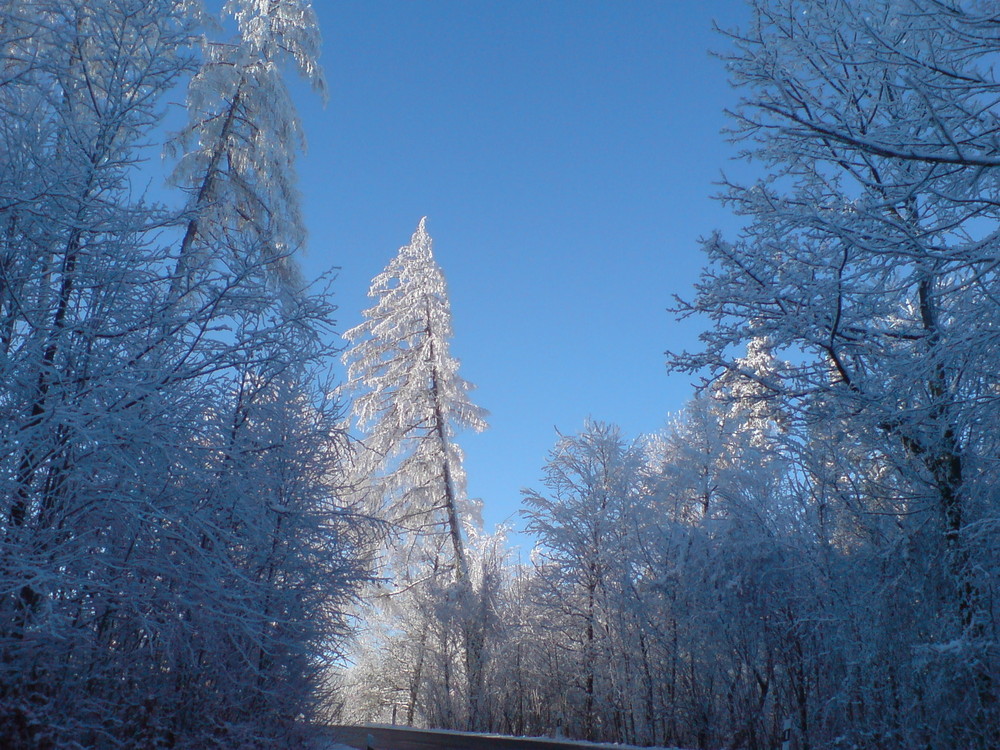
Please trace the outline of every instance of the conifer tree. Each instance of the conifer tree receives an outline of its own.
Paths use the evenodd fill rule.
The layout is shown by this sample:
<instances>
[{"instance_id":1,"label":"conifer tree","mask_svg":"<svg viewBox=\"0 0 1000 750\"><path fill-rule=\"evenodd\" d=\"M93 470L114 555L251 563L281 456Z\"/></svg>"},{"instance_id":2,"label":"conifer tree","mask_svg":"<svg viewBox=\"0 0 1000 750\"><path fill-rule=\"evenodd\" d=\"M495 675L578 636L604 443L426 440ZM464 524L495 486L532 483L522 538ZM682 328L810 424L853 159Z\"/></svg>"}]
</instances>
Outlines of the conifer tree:
<instances>
[{"instance_id":1,"label":"conifer tree","mask_svg":"<svg viewBox=\"0 0 1000 750\"><path fill-rule=\"evenodd\" d=\"M425 561L444 553L438 543L445 535L451 548L449 565L457 581L468 577L461 519L469 515L461 451L454 438L457 429L485 429L485 412L469 399L470 384L458 375L459 362L448 351L452 330L450 305L443 273L433 257L431 240L422 218L410 241L372 282L369 294L377 303L364 312L365 321L344 334L352 344L343 356L348 368L348 390L354 392L353 415L364 437L360 463L382 508L384 518L395 528L404 549L403 565Z\"/></svg>"},{"instance_id":2,"label":"conifer tree","mask_svg":"<svg viewBox=\"0 0 1000 750\"><path fill-rule=\"evenodd\" d=\"M345 389L354 395L352 414L363 437L356 468L373 513L387 522L392 540L385 577L396 582L395 599L386 612L409 612L404 628L418 623L412 664L406 666L408 684L399 689L408 696L405 715L408 722L414 721L421 690L434 663L443 664L444 687L428 721L449 726L478 726L481 679L482 634L469 615L473 601L465 529L477 514L466 496L462 454L454 436L459 429L484 430L486 413L469 399L470 384L458 375L459 362L448 351L452 333L451 312L444 276L433 255L431 239L422 218L411 240L372 282L369 294L377 302L364 312L365 321L344 334L351 344L343 356L349 375ZM451 660L454 652L464 653L467 705L452 707ZM462 643L451 645L448 634L457 632ZM431 660L428 651L435 641L440 652ZM458 714L467 710L466 722Z\"/></svg>"}]
</instances>

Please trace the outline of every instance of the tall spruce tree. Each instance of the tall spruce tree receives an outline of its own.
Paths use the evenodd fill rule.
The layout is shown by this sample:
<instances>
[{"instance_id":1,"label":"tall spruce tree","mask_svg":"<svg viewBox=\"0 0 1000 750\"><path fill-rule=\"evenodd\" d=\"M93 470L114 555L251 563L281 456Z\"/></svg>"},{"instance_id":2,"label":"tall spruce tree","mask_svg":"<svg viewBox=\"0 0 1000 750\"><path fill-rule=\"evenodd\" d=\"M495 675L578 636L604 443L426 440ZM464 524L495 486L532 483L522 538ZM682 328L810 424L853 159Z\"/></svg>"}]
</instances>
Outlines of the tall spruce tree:
<instances>
[{"instance_id":1,"label":"tall spruce tree","mask_svg":"<svg viewBox=\"0 0 1000 750\"><path fill-rule=\"evenodd\" d=\"M382 517L392 524L405 552L404 565L421 565L433 557L447 554L447 566L458 580L468 576L461 519L468 514L462 453L454 438L458 429L484 430L486 413L468 398L472 386L458 375L459 362L448 351L452 333L451 312L444 276L432 254L432 242L422 218L411 240L372 282L369 294L377 303L364 312L365 321L344 334L352 344L343 356L348 369L347 390L355 394L352 412L364 437L360 462L382 508ZM451 551L445 553L438 540L446 536Z\"/></svg>"},{"instance_id":2,"label":"tall spruce tree","mask_svg":"<svg viewBox=\"0 0 1000 750\"><path fill-rule=\"evenodd\" d=\"M374 512L387 522L393 542L388 548L386 577L394 581L397 598L390 609L410 611L421 623L415 636L417 648L408 672L406 719L414 722L421 688L427 676L429 641L441 618L456 618L461 641L455 649L464 653L467 703L459 709L439 710L431 721L450 725L477 724L481 642L464 613L472 601L465 527L475 515L466 496L462 454L454 436L459 429L484 430L486 413L469 399L470 384L458 375L459 362L448 351L452 334L451 311L444 276L433 255L431 239L422 218L411 240L372 282L369 294L377 302L364 313L365 321L344 334L351 344L343 356L349 372L346 389L354 395L353 416L363 437L356 465ZM410 607L402 602L409 597L437 598L438 605L416 602ZM444 644L442 657L450 673L449 645ZM454 692L446 681L445 695ZM466 722L458 715L468 709Z\"/></svg>"}]
</instances>

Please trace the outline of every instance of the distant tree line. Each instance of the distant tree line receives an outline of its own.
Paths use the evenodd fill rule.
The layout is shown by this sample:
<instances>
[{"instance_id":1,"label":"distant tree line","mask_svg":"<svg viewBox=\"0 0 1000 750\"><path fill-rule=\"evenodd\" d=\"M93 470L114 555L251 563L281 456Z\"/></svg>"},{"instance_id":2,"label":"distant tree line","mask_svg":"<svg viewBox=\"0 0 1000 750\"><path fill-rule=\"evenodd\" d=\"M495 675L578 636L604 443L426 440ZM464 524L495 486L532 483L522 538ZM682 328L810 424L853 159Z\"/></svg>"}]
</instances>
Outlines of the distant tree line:
<instances>
[{"instance_id":1,"label":"distant tree line","mask_svg":"<svg viewBox=\"0 0 1000 750\"><path fill-rule=\"evenodd\" d=\"M509 561L503 542L467 522L465 551L447 547L445 472L456 463L447 401L429 400L403 424L445 437L412 484L432 493L405 515L422 526L387 532L388 581L369 600L369 625L357 647L345 714L384 721L701 748L775 748L789 719L799 748L996 748L1000 742L1000 503L1000 180L1000 93L997 3L972 0L752 0L748 27L730 33L729 73L744 95L733 112L733 136L765 175L752 185L725 184L722 200L746 221L734 242L714 235L703 244L709 258L693 299L677 301L676 313L708 317L699 351L670 354L670 367L704 377L700 392L662 434L629 441L612 425L591 421L578 435L561 435L544 468L542 491L525 490L523 518L538 541L529 561ZM432 327L416 323L381 355L394 362L434 335ZM391 536L401 533L422 550L402 577ZM364 475L391 477L397 494L404 449ZM424 368L411 384L430 394L435 378ZM394 496L375 482L364 490L381 503ZM408 299L414 317L424 304L418 287Z\"/></svg>"}]
</instances>

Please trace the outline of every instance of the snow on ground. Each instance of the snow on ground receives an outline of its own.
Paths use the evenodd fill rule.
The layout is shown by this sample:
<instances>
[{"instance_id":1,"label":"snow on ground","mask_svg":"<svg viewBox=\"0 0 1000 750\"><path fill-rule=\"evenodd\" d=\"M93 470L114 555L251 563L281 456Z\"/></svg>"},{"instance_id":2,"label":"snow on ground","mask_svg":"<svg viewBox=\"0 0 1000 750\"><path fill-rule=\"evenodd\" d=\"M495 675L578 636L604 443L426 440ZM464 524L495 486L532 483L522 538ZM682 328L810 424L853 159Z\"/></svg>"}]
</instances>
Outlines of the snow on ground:
<instances>
[{"instance_id":1,"label":"snow on ground","mask_svg":"<svg viewBox=\"0 0 1000 750\"><path fill-rule=\"evenodd\" d=\"M682 748L657 746L649 747L621 744L590 742L582 740L575 740L560 736L554 737L545 736L525 737L514 737L508 735L481 733L473 733L456 730L432 729L421 729L396 725L371 724L364 726L375 729L404 730L408 732L447 735L457 737L467 737L471 739L487 739L491 738L509 740L513 739L540 740L551 743L565 743L567 750L576 750L580 748L592 748L596 750L683 750ZM322 745L316 750L358 750L355 747L339 744Z\"/></svg>"},{"instance_id":2,"label":"snow on ground","mask_svg":"<svg viewBox=\"0 0 1000 750\"><path fill-rule=\"evenodd\" d=\"M600 749L605 750L683 750L680 748L673 747L669 748L659 746L651 747L643 747L630 745L610 744L606 744L581 741L574 741L566 740L567 743L571 743L573 747L579 747ZM339 743L320 746L317 750L358 750L357 748ZM541 737L526 739L544 739L549 740L553 738ZM509 735L502 735L509 740ZM499 735L487 735L490 736L501 736ZM476 735L479 736L488 736L486 735Z\"/></svg>"}]
</instances>

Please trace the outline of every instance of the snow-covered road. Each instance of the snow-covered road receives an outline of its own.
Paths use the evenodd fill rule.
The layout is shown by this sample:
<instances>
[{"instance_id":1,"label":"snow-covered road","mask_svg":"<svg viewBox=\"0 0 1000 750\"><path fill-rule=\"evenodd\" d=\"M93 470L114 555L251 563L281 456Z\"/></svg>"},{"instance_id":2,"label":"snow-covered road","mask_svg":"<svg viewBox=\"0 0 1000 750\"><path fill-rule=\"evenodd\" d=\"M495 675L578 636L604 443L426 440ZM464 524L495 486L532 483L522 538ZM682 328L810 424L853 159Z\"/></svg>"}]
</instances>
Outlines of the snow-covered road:
<instances>
[{"instance_id":1,"label":"snow-covered road","mask_svg":"<svg viewBox=\"0 0 1000 750\"><path fill-rule=\"evenodd\" d=\"M524 738L440 730L423 730L381 725L362 726L335 726L328 730L329 742L316 750L367 750L370 746L374 750L680 750L676 748L638 748L634 746L571 741L545 738Z\"/></svg>"}]
</instances>

